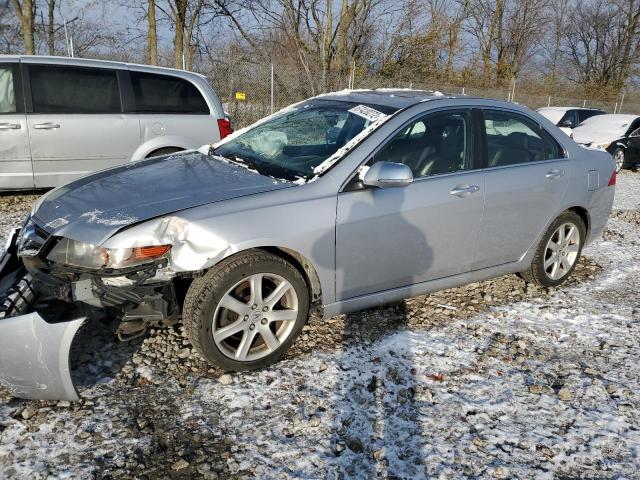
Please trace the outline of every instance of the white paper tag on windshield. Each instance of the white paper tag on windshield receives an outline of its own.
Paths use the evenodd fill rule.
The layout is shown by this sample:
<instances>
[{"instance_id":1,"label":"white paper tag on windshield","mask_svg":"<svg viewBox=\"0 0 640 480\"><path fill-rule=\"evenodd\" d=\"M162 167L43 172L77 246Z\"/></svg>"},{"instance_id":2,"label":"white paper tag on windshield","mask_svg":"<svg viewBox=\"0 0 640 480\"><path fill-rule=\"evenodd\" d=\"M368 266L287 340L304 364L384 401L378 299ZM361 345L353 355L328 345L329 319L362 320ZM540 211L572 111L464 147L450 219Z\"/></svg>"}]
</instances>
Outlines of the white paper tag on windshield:
<instances>
[{"instance_id":1,"label":"white paper tag on windshield","mask_svg":"<svg viewBox=\"0 0 640 480\"><path fill-rule=\"evenodd\" d=\"M383 113L379 111L365 105L359 105L349 110L350 113L357 115L366 119L373 122L379 119L388 116Z\"/></svg>"}]
</instances>

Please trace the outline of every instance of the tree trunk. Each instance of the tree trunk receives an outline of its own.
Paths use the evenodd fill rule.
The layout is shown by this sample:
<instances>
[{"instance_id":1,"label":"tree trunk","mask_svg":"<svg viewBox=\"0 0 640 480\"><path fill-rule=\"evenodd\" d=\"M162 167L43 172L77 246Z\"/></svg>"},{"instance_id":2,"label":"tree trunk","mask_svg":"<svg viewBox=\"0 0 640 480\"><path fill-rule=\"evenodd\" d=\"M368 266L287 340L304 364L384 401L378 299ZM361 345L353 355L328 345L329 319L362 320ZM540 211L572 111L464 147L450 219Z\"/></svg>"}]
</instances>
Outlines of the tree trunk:
<instances>
[{"instance_id":1,"label":"tree trunk","mask_svg":"<svg viewBox=\"0 0 640 480\"><path fill-rule=\"evenodd\" d=\"M326 22L323 33L322 56L322 85L321 87L323 91L327 91L327 75L330 68L331 52L333 41L333 23L332 0L326 0Z\"/></svg>"},{"instance_id":2,"label":"tree trunk","mask_svg":"<svg viewBox=\"0 0 640 480\"><path fill-rule=\"evenodd\" d=\"M492 70L491 65L491 55L496 37L497 37L497 32L501 29L504 4L504 0L496 0L496 8L492 18L487 40L483 54L483 74L485 85L491 77Z\"/></svg>"},{"instance_id":3,"label":"tree trunk","mask_svg":"<svg viewBox=\"0 0 640 480\"><path fill-rule=\"evenodd\" d=\"M174 24L175 28L174 39L174 67L178 69L183 69L184 38L187 4L187 0L174 0L175 4L175 15Z\"/></svg>"},{"instance_id":4,"label":"tree trunk","mask_svg":"<svg viewBox=\"0 0 640 480\"><path fill-rule=\"evenodd\" d=\"M54 56L56 52L55 51L55 6L56 0L48 0L48 14L47 37L47 42L49 55Z\"/></svg>"},{"instance_id":5,"label":"tree trunk","mask_svg":"<svg viewBox=\"0 0 640 480\"><path fill-rule=\"evenodd\" d=\"M347 61L347 35L349 31L349 9L350 11L348 0L342 0L342 5L340 8L340 17L338 27L338 44L336 47L336 66L339 71L343 71Z\"/></svg>"},{"instance_id":6,"label":"tree trunk","mask_svg":"<svg viewBox=\"0 0 640 480\"><path fill-rule=\"evenodd\" d=\"M24 42L25 52L28 55L34 55L35 51L34 34L35 24L34 20L36 15L36 5L34 0L24 0L21 6L20 0L12 0L16 15L17 18L20 23L23 38Z\"/></svg>"},{"instance_id":7,"label":"tree trunk","mask_svg":"<svg viewBox=\"0 0 640 480\"><path fill-rule=\"evenodd\" d=\"M150 65L158 65L157 36L156 7L155 0L148 0L148 28L147 37L148 59Z\"/></svg>"}]
</instances>

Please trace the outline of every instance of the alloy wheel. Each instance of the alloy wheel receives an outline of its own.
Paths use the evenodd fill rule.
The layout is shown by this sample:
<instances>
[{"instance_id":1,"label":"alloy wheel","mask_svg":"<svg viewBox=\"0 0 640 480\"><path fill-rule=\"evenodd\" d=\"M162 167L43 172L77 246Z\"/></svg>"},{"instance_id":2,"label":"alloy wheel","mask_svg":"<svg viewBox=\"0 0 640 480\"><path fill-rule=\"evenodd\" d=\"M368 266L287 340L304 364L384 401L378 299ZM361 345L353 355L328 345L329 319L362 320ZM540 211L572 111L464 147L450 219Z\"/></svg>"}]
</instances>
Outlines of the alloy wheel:
<instances>
[{"instance_id":1,"label":"alloy wheel","mask_svg":"<svg viewBox=\"0 0 640 480\"><path fill-rule=\"evenodd\" d=\"M230 288L220 301L215 311L212 326L212 333L214 341L223 354L236 361L252 361L260 359L272 353L279 348L292 333L298 314L298 298L295 290L291 283L279 275L268 273L260 273L249 276Z\"/></svg>"},{"instance_id":2,"label":"alloy wheel","mask_svg":"<svg viewBox=\"0 0 640 480\"><path fill-rule=\"evenodd\" d=\"M621 149L619 149L614 152L614 156L613 156L615 164L616 172L620 172L623 166L624 162L624 151Z\"/></svg>"},{"instance_id":3,"label":"alloy wheel","mask_svg":"<svg viewBox=\"0 0 640 480\"><path fill-rule=\"evenodd\" d=\"M580 233L578 227L572 223L564 223L554 232L548 241L545 250L543 267L546 274L551 280L559 280L568 274L575 263L577 259L580 248Z\"/></svg>"}]
</instances>

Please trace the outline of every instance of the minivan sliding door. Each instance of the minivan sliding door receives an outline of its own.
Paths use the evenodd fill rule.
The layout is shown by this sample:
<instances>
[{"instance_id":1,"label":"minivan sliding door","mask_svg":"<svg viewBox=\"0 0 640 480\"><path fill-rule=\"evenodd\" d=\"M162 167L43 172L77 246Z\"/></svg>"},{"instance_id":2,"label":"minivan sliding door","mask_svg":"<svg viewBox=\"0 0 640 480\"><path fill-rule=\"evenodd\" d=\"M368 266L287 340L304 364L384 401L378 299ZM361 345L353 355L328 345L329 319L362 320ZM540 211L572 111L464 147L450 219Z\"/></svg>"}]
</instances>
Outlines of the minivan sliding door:
<instances>
[{"instance_id":1,"label":"minivan sliding door","mask_svg":"<svg viewBox=\"0 0 640 480\"><path fill-rule=\"evenodd\" d=\"M27 64L26 81L30 94L27 98L27 116L29 127L35 184L37 188L54 187L68 182L86 174L128 162L140 142L139 122L135 114L123 113L117 69L64 65L54 65L32 62Z\"/></svg>"}]
</instances>

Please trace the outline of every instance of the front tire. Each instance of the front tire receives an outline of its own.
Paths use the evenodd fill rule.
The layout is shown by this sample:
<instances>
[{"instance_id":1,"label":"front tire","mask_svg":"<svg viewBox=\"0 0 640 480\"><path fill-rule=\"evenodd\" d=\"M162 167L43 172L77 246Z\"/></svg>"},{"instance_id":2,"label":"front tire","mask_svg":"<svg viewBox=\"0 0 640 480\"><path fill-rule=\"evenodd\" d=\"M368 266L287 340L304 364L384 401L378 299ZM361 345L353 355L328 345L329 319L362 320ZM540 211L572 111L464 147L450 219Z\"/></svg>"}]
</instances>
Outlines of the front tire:
<instances>
[{"instance_id":1,"label":"front tire","mask_svg":"<svg viewBox=\"0 0 640 480\"><path fill-rule=\"evenodd\" d=\"M280 359L291 346L308 320L309 310L309 292L305 281L300 272L286 260L267 252L255 251L236 255L214 267L201 278L194 280L187 294L183 311L183 322L189 339L198 352L210 363L228 371L241 371L261 368Z\"/></svg>"},{"instance_id":2,"label":"front tire","mask_svg":"<svg viewBox=\"0 0 640 480\"><path fill-rule=\"evenodd\" d=\"M534 283L546 287L555 287L566 281L574 270L580 258L586 235L586 227L581 217L572 211L564 211L547 229L538 246L529 269L521 273L522 278L529 283Z\"/></svg>"},{"instance_id":3,"label":"front tire","mask_svg":"<svg viewBox=\"0 0 640 480\"><path fill-rule=\"evenodd\" d=\"M613 160L614 158L616 172L618 173L621 171L625 164L625 152L623 148L617 148L613 153Z\"/></svg>"}]
</instances>

